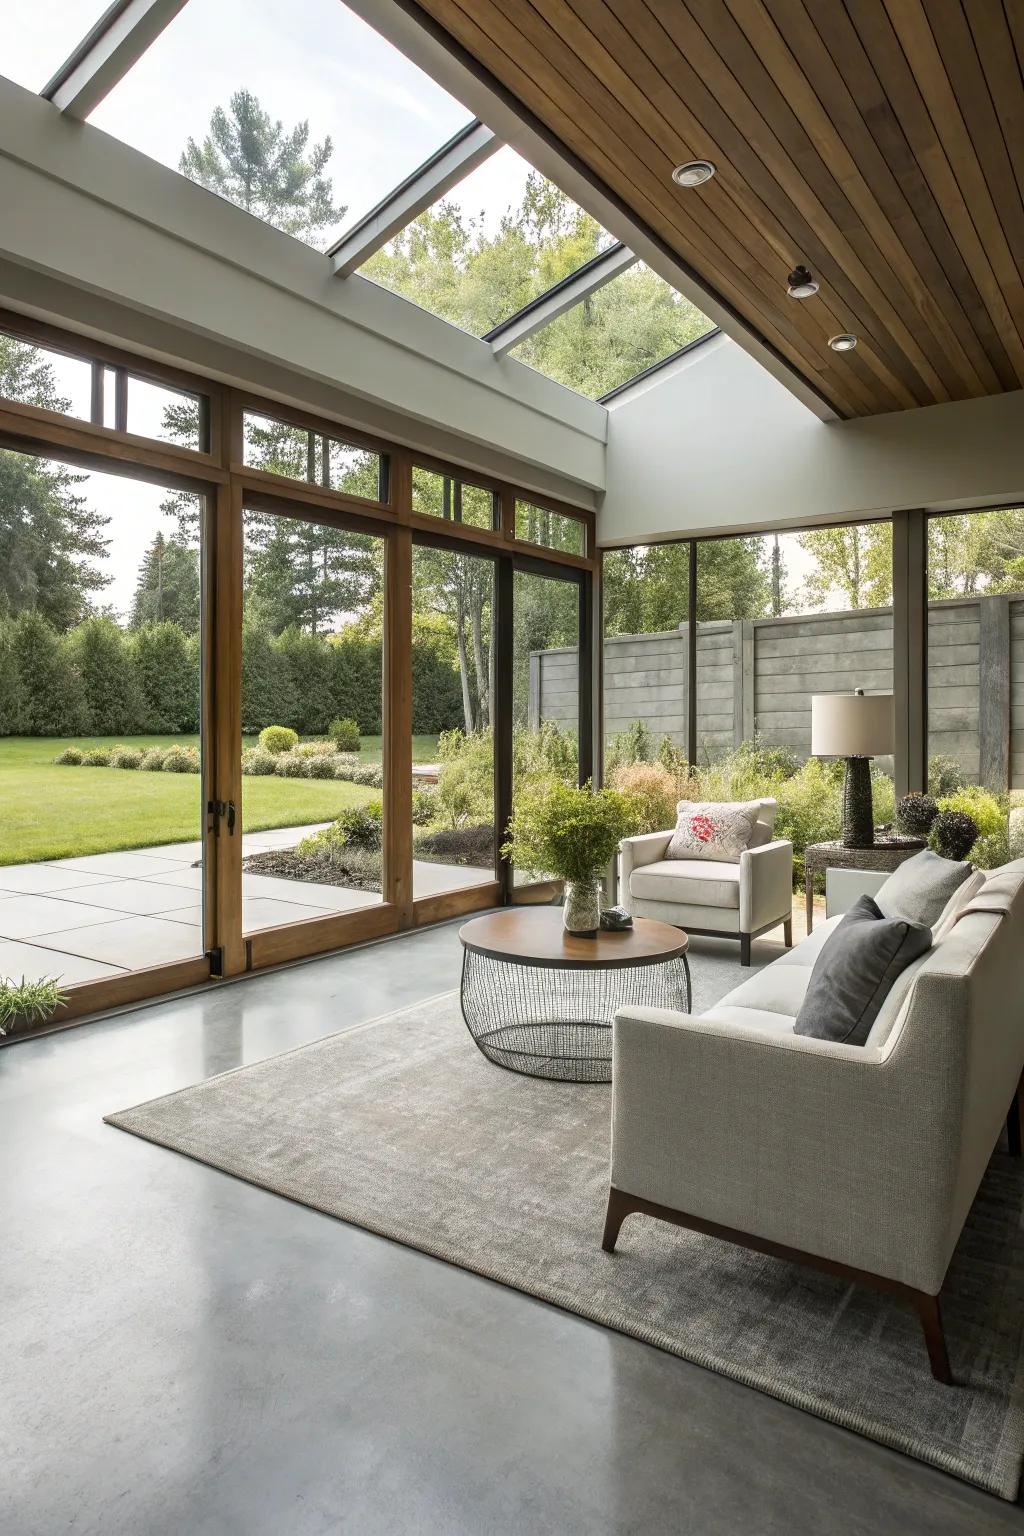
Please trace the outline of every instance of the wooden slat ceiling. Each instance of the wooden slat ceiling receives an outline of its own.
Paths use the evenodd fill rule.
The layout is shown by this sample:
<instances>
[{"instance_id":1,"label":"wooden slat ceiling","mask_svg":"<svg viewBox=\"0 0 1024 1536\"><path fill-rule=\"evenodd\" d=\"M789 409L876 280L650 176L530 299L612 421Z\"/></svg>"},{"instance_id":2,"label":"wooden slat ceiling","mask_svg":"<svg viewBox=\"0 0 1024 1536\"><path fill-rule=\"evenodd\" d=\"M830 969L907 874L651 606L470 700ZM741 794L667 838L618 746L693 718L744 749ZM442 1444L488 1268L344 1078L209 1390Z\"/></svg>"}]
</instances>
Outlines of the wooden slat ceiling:
<instances>
[{"instance_id":1,"label":"wooden slat ceiling","mask_svg":"<svg viewBox=\"0 0 1024 1536\"><path fill-rule=\"evenodd\" d=\"M1015 389L1024 385L1024 0L534 0L419 0L419 7L483 66L843 416L865 415ZM700 190L679 190L669 178L673 166L696 157L713 161L718 175ZM786 275L797 262L806 262L822 285L817 297L801 303L785 296ZM838 356L827 347L828 337L849 330L860 338L856 351Z\"/></svg>"}]
</instances>

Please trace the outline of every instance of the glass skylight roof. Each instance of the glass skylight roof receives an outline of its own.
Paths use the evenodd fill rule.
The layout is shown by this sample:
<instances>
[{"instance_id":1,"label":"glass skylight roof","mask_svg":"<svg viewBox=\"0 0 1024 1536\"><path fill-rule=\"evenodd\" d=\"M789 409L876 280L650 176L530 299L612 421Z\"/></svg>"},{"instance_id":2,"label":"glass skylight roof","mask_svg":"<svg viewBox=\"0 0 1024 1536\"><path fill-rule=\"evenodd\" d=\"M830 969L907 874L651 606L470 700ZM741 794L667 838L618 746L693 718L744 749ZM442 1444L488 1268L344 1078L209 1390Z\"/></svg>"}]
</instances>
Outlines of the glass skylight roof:
<instances>
[{"instance_id":1,"label":"glass skylight roof","mask_svg":"<svg viewBox=\"0 0 1024 1536\"><path fill-rule=\"evenodd\" d=\"M592 399L598 399L714 329L713 322L643 263L637 263L511 350L510 355L519 358L547 376Z\"/></svg>"},{"instance_id":2,"label":"glass skylight roof","mask_svg":"<svg viewBox=\"0 0 1024 1536\"><path fill-rule=\"evenodd\" d=\"M0 74L37 93L42 90L106 10L110 0L34 0L30 3L10 0L0 8Z\"/></svg>"},{"instance_id":3,"label":"glass skylight roof","mask_svg":"<svg viewBox=\"0 0 1024 1536\"><path fill-rule=\"evenodd\" d=\"M91 114L94 125L325 254L417 173L429 185L428 162L474 121L469 111L339 0L189 0ZM574 305L507 353L586 397L600 399L715 329L704 314L640 262L608 280L609 264L594 260L617 242L598 222L506 145L497 150L359 266L359 274L477 337L484 337L592 262L593 268L559 298ZM40 91L108 10L104 0L37 0L14 6L3 22L0 73ZM372 230L394 228L386 215L352 237L353 261L372 246Z\"/></svg>"},{"instance_id":4,"label":"glass skylight roof","mask_svg":"<svg viewBox=\"0 0 1024 1536\"><path fill-rule=\"evenodd\" d=\"M164 164L184 173L316 248L325 250L472 118L472 114L338 0L190 0L91 116L92 123ZM269 122L254 119L252 105L242 106L246 121L267 139L269 166L277 170L254 185L232 172L233 100L240 91L253 96ZM293 176L296 151L308 168L302 207L282 208L279 188ZM228 115L222 130L213 129L214 145L207 151L212 115L220 108ZM308 142L288 145L290 134L308 121Z\"/></svg>"},{"instance_id":5,"label":"glass skylight roof","mask_svg":"<svg viewBox=\"0 0 1024 1536\"><path fill-rule=\"evenodd\" d=\"M615 241L596 221L509 147L505 145L360 267L360 273L474 335L482 336Z\"/></svg>"}]
</instances>

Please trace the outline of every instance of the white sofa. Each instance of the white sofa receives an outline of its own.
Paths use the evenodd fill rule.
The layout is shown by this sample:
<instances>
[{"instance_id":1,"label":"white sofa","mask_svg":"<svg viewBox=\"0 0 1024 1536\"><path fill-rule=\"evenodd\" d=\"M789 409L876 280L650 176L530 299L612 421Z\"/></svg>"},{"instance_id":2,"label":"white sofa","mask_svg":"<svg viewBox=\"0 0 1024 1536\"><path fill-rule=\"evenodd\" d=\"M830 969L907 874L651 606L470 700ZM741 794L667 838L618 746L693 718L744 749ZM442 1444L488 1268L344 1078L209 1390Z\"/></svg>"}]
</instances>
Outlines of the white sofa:
<instances>
[{"instance_id":1,"label":"white sofa","mask_svg":"<svg viewBox=\"0 0 1024 1536\"><path fill-rule=\"evenodd\" d=\"M752 843L735 862L665 858L673 832L660 832L625 839L620 846L618 877L619 900L634 916L654 919L685 929L688 933L739 938L741 965L750 965L752 939L782 924L786 946L792 945L792 843L773 837L776 800L762 798Z\"/></svg>"},{"instance_id":2,"label":"white sofa","mask_svg":"<svg viewBox=\"0 0 1024 1536\"><path fill-rule=\"evenodd\" d=\"M603 1247L613 1251L623 1218L637 1211L896 1293L913 1303L924 1325L933 1375L951 1381L938 1301L948 1264L1005 1121L1012 1152L1020 1155L1019 1087L1024 1066L1024 994L1020 958L1024 945L1024 859L995 870L934 945L899 978L862 1047L826 1042L792 1032L814 960L840 918L829 919L793 950L747 980L700 1017L631 1007L619 1010L614 1021L611 1187Z\"/></svg>"}]
</instances>

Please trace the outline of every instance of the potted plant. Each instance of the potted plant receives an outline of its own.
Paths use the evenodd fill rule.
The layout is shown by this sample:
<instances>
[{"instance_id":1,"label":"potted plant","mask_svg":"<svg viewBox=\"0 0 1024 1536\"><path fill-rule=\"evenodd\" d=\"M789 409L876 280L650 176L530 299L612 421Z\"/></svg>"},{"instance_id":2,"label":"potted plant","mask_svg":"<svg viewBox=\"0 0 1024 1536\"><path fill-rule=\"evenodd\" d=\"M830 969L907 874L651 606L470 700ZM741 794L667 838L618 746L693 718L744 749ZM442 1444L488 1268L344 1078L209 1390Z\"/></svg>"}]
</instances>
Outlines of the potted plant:
<instances>
[{"instance_id":1,"label":"potted plant","mask_svg":"<svg viewBox=\"0 0 1024 1536\"><path fill-rule=\"evenodd\" d=\"M592 937L600 925L602 877L622 838L633 830L634 808L628 797L615 791L555 784L518 794L502 852L519 867L539 875L558 877L564 881L563 925L572 934Z\"/></svg>"},{"instance_id":2,"label":"potted plant","mask_svg":"<svg viewBox=\"0 0 1024 1536\"><path fill-rule=\"evenodd\" d=\"M67 999L67 993L60 987L60 978L42 978L30 981L23 976L20 982L9 979L0 979L0 1037L47 1021Z\"/></svg>"}]
</instances>

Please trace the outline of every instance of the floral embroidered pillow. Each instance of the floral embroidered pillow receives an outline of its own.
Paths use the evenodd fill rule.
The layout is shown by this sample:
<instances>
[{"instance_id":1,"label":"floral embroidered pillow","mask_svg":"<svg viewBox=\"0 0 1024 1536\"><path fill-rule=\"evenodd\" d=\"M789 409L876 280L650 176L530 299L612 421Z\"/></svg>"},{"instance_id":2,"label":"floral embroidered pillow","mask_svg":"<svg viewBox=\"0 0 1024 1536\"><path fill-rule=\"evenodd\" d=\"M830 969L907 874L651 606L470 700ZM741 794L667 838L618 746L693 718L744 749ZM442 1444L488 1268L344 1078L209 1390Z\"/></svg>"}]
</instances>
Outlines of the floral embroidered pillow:
<instances>
[{"instance_id":1,"label":"floral embroidered pillow","mask_svg":"<svg viewBox=\"0 0 1024 1536\"><path fill-rule=\"evenodd\" d=\"M677 825L665 856L669 859L699 859L737 862L742 851L748 847L760 809L760 802L694 802L680 801L677 807Z\"/></svg>"}]
</instances>

